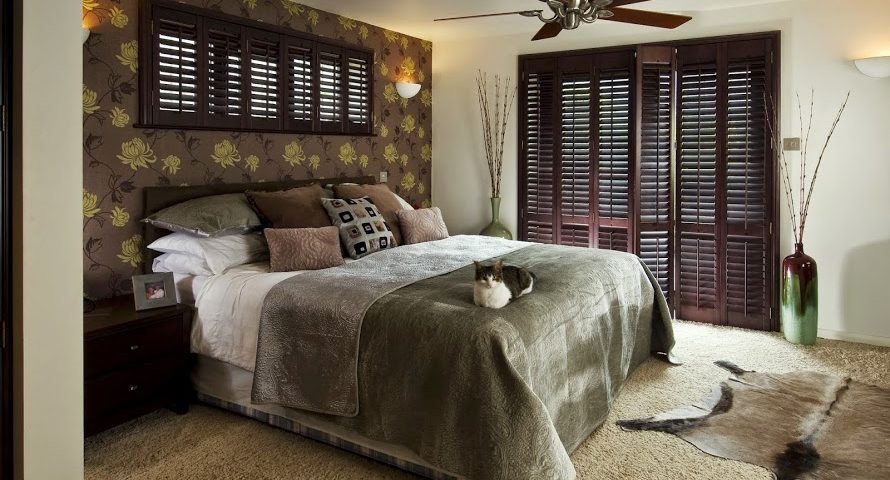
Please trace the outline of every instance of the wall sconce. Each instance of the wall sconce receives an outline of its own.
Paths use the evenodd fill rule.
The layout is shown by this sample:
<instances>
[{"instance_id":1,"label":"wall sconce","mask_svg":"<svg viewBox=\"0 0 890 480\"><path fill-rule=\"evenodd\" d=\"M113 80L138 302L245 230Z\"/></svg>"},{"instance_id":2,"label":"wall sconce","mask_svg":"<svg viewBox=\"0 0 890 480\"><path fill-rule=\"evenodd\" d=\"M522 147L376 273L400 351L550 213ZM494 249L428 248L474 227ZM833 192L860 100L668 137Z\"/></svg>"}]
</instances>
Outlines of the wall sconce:
<instances>
[{"instance_id":1,"label":"wall sconce","mask_svg":"<svg viewBox=\"0 0 890 480\"><path fill-rule=\"evenodd\" d=\"M865 75L875 78L885 78L890 77L890 56L881 56L854 60L854 64L859 71Z\"/></svg>"},{"instance_id":2,"label":"wall sconce","mask_svg":"<svg viewBox=\"0 0 890 480\"><path fill-rule=\"evenodd\" d=\"M409 99L417 95L421 88L421 85L416 83L412 83L404 81L400 81L395 84L397 92L402 98Z\"/></svg>"}]
</instances>

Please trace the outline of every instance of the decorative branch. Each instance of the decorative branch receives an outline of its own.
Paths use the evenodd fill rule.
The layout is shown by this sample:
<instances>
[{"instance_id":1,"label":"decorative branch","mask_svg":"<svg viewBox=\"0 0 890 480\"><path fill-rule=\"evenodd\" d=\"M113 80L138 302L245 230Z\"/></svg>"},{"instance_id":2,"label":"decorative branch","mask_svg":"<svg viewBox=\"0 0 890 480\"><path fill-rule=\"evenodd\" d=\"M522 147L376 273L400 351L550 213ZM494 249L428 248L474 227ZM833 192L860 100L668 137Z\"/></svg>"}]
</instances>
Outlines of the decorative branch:
<instances>
[{"instance_id":1,"label":"decorative branch","mask_svg":"<svg viewBox=\"0 0 890 480\"><path fill-rule=\"evenodd\" d=\"M494 76L494 92L491 92L488 79L488 75L479 70L476 77L478 99L482 124L482 132L485 154L489 172L491 197L499 198L503 166L504 143L509 115L517 93L517 85L512 82L510 77L501 78L498 74Z\"/></svg>"},{"instance_id":2,"label":"decorative branch","mask_svg":"<svg viewBox=\"0 0 890 480\"><path fill-rule=\"evenodd\" d=\"M796 200L791 180L791 166L783 147L777 108L774 99L770 99L772 114L766 116L769 130L772 138L771 143L780 160L783 186L790 215L795 243L803 243L806 223L809 212L809 208L816 182L826 151L848 103L850 92L848 92L832 123L824 142L811 177L807 183L808 171L807 164L809 142L812 134L814 107L814 95L812 91L806 127L804 127L804 114L799 96L797 98L800 125L799 130L803 143L800 151L799 172L799 192Z\"/></svg>"}]
</instances>

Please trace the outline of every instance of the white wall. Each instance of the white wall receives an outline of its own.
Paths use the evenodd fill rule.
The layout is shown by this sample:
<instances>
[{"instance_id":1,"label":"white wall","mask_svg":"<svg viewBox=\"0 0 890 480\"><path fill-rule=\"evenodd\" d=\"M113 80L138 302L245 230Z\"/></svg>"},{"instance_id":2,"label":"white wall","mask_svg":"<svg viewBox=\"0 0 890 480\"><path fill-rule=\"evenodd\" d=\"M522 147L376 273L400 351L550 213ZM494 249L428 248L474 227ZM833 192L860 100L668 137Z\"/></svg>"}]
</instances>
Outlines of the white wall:
<instances>
[{"instance_id":1,"label":"white wall","mask_svg":"<svg viewBox=\"0 0 890 480\"><path fill-rule=\"evenodd\" d=\"M16 426L16 479L78 479L83 477L83 450L82 301L81 217L82 159L82 120L81 87L82 53L80 26L81 2L56 2L50 7L43 2L24 0L17 3L21 35L20 76L22 88L16 119L16 236L15 315L17 370L15 390Z\"/></svg>"},{"instance_id":2,"label":"white wall","mask_svg":"<svg viewBox=\"0 0 890 480\"><path fill-rule=\"evenodd\" d=\"M782 31L782 94L783 128L787 137L796 124L792 101L797 91L806 96L812 87L816 92L816 138L822 137L847 90L853 90L850 104L826 156L811 209L804 249L818 261L820 282L820 335L890 345L890 311L880 300L886 297L886 274L890 267L890 145L885 138L890 119L890 79L872 79L857 73L850 59L890 54L890 2L883 0L849 0L840 8L830 0L796 0L783 3L697 13L693 21L676 30L668 31L603 22L559 35L555 40L529 42L535 26L530 25L528 35L489 38L435 43L436 57L433 67L434 85L434 126L433 203L441 208L451 231L474 234L488 222L486 170L480 138L474 79L477 69L516 76L520 54L777 30ZM505 151L502 220L515 233L517 222L517 187L516 114L514 109ZM792 241L787 212L783 205L782 257L790 252Z\"/></svg>"}]
</instances>

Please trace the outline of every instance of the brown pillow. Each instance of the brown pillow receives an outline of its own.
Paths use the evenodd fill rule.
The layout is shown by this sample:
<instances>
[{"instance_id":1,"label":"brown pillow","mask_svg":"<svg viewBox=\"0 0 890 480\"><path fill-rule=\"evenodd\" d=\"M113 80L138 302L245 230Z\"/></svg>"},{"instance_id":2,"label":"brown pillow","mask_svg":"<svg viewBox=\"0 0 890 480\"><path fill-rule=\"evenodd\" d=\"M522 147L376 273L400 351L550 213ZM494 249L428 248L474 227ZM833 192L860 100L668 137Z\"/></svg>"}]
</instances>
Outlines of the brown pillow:
<instances>
[{"instance_id":1,"label":"brown pillow","mask_svg":"<svg viewBox=\"0 0 890 480\"><path fill-rule=\"evenodd\" d=\"M403 209L396 197L386 184L368 185L341 185L335 184L333 187L336 197L340 199L356 199L365 197L369 197L380 212L393 234L397 245L403 244L403 240L396 212Z\"/></svg>"},{"instance_id":2,"label":"brown pillow","mask_svg":"<svg viewBox=\"0 0 890 480\"><path fill-rule=\"evenodd\" d=\"M318 183L304 187L299 187L283 191L268 192L252 191L245 192L249 201L267 226L274 228L315 228L331 226L327 213L321 204L321 200L325 195L324 189Z\"/></svg>"},{"instance_id":3,"label":"brown pillow","mask_svg":"<svg viewBox=\"0 0 890 480\"><path fill-rule=\"evenodd\" d=\"M401 224L401 228L405 244L414 244L444 239L449 237L448 231L438 207L413 210L401 210L397 212Z\"/></svg>"},{"instance_id":4,"label":"brown pillow","mask_svg":"<svg viewBox=\"0 0 890 480\"><path fill-rule=\"evenodd\" d=\"M316 270L343 265L344 261L341 251L338 227L329 226L320 228L307 228L265 229L264 232L269 246L271 272L285 272L303 270Z\"/></svg>"}]
</instances>

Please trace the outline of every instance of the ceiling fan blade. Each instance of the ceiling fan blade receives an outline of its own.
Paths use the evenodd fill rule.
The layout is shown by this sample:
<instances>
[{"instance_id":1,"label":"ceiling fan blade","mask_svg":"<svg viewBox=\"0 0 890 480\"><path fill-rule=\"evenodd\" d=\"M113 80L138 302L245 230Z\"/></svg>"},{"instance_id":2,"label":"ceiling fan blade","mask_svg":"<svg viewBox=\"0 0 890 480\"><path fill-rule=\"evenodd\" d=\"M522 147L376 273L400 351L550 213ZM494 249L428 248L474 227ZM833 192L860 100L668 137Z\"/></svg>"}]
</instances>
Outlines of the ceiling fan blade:
<instances>
[{"instance_id":1,"label":"ceiling fan blade","mask_svg":"<svg viewBox=\"0 0 890 480\"><path fill-rule=\"evenodd\" d=\"M605 8L609 9L612 7L619 7L631 4L640 3L650 0L614 0Z\"/></svg>"},{"instance_id":2,"label":"ceiling fan blade","mask_svg":"<svg viewBox=\"0 0 890 480\"><path fill-rule=\"evenodd\" d=\"M670 14L640 10L621 8L615 8L607 7L607 9L614 14L610 17L603 17L602 20L606 20L671 29L676 28L692 19L692 17L681 15Z\"/></svg>"},{"instance_id":3,"label":"ceiling fan blade","mask_svg":"<svg viewBox=\"0 0 890 480\"><path fill-rule=\"evenodd\" d=\"M517 14L525 16L537 16L537 13L541 10L528 10L524 11L517 11L497 13L473 15L434 19L434 21L444 21L457 20L477 18L497 16L512 15Z\"/></svg>"},{"instance_id":4,"label":"ceiling fan blade","mask_svg":"<svg viewBox=\"0 0 890 480\"><path fill-rule=\"evenodd\" d=\"M538 31L532 39L533 41L550 38L557 36L563 29L561 25L557 21L552 23L545 23L542 28Z\"/></svg>"}]
</instances>

